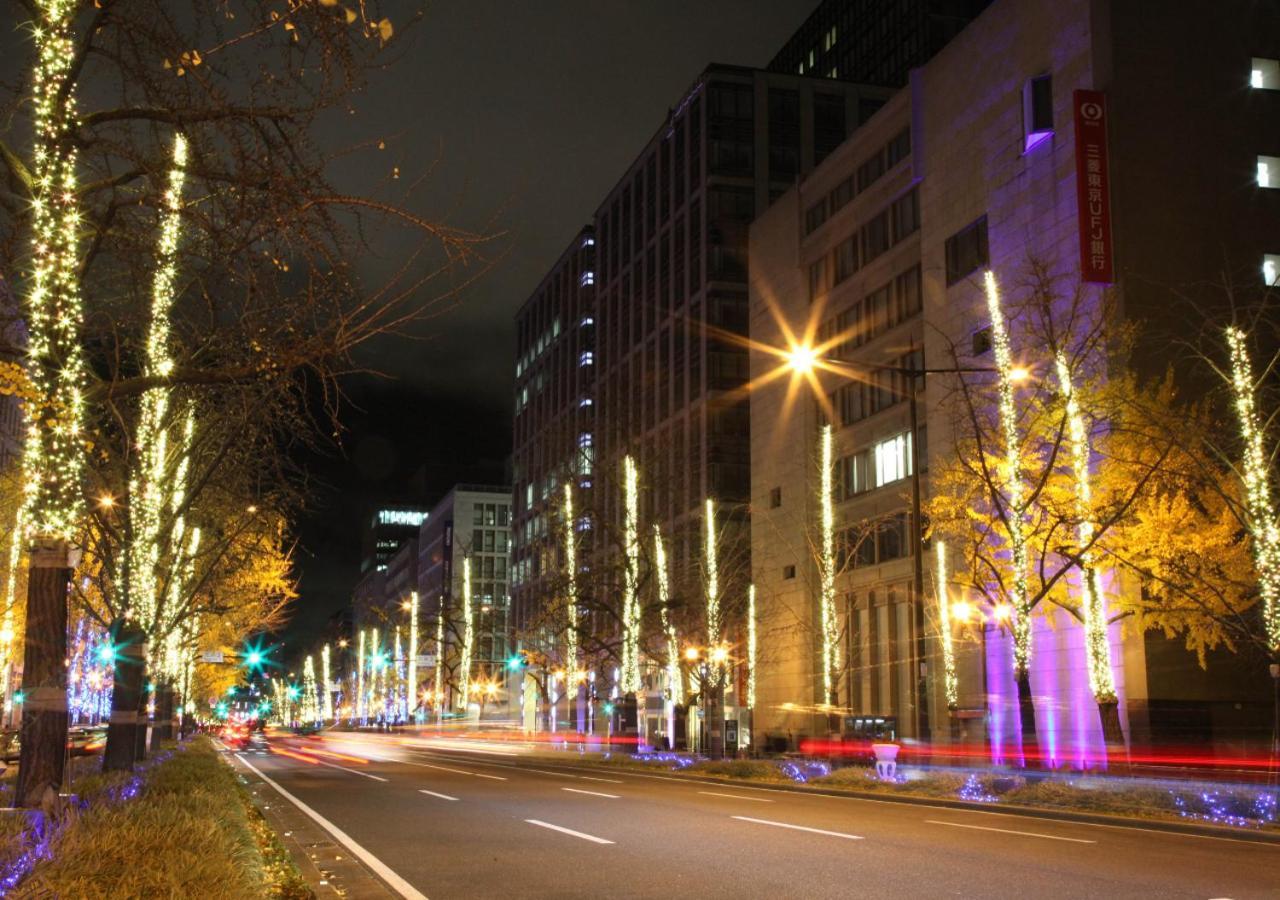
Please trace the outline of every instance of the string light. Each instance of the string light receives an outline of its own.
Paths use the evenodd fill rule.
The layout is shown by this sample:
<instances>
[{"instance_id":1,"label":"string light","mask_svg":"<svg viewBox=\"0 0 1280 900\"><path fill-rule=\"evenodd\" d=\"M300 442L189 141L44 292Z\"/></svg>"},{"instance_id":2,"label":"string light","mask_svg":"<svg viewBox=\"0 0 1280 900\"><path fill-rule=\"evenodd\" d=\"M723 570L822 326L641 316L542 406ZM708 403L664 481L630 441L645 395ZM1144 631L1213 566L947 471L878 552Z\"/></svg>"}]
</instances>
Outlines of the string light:
<instances>
[{"instance_id":1,"label":"string light","mask_svg":"<svg viewBox=\"0 0 1280 900\"><path fill-rule=\"evenodd\" d=\"M756 703L757 653L756 587L751 583L748 587L748 599L747 624L748 628L747 641L747 708L754 710Z\"/></svg>"},{"instance_id":2,"label":"string light","mask_svg":"<svg viewBox=\"0 0 1280 900\"><path fill-rule=\"evenodd\" d=\"M406 713L406 718L410 717L408 705L413 702L417 692L417 659L419 648L419 629L418 625L419 603L419 594L413 590L410 595L410 613L409 654L407 662L407 683L405 691Z\"/></svg>"},{"instance_id":3,"label":"string light","mask_svg":"<svg viewBox=\"0 0 1280 900\"><path fill-rule=\"evenodd\" d=\"M442 595L437 618L436 631L436 662L434 674L434 696L440 716L443 717L444 703L444 635L445 616L444 600Z\"/></svg>"},{"instance_id":4,"label":"string light","mask_svg":"<svg viewBox=\"0 0 1280 900\"><path fill-rule=\"evenodd\" d=\"M1079 406L1065 353L1058 351L1055 361L1058 381L1064 397L1069 439L1071 444L1078 521L1077 532L1080 549L1081 586L1086 660L1090 688L1098 704L1117 702L1117 695L1111 664L1105 605L1100 574L1094 566L1094 554L1090 548L1095 534L1095 525L1092 518L1091 483L1089 468L1090 452L1086 427Z\"/></svg>"},{"instance_id":5,"label":"string light","mask_svg":"<svg viewBox=\"0 0 1280 900\"><path fill-rule=\"evenodd\" d=\"M634 459L629 454L623 461L624 481L625 521L624 525L625 557L623 621L623 636L621 686L623 693L638 693L642 687L640 675L639 649L641 618L638 591L639 538L638 533L638 473Z\"/></svg>"},{"instance_id":6,"label":"string light","mask_svg":"<svg viewBox=\"0 0 1280 900\"><path fill-rule=\"evenodd\" d=\"M364 722L367 715L365 699L365 656L366 642L364 630L360 630L358 636L357 671L357 684L355 706L355 714L358 721Z\"/></svg>"},{"instance_id":7,"label":"string light","mask_svg":"<svg viewBox=\"0 0 1280 900\"><path fill-rule=\"evenodd\" d=\"M578 646L577 570L572 483L568 481L564 485L563 525L565 545L566 591L565 607L567 618L565 660L565 665L571 669L577 669Z\"/></svg>"},{"instance_id":8,"label":"string light","mask_svg":"<svg viewBox=\"0 0 1280 900\"><path fill-rule=\"evenodd\" d=\"M27 297L28 371L33 390L23 457L25 522L35 533L71 541L77 528L81 501L83 390L85 368L79 334L83 318L80 294L78 240L80 221L76 143L70 138L79 124L71 75L76 55L71 29L77 6L74 0L41 0L42 22L36 33L38 57L33 73L34 137L31 288Z\"/></svg>"},{"instance_id":9,"label":"string light","mask_svg":"<svg viewBox=\"0 0 1280 900\"><path fill-rule=\"evenodd\" d=\"M165 579L160 570L165 512L180 509L183 499L193 419L189 415L178 456L178 473L172 472L169 428L167 424L171 392L167 386L155 386L142 393L136 437L140 464L132 477L130 510L133 593L131 600L145 629L163 634L165 624L159 620L163 604L158 592ZM173 154L159 230L144 367L145 375L166 378L173 370L170 321L177 270L177 252L181 230L181 204L187 158L187 142L180 133L174 137ZM182 522L172 522L173 546L180 546Z\"/></svg>"},{"instance_id":10,"label":"string light","mask_svg":"<svg viewBox=\"0 0 1280 900\"><path fill-rule=\"evenodd\" d=\"M470 673L474 643L474 627L472 619L472 595L471 562L470 557L463 557L463 589L462 594L463 636L459 669L460 694L464 712L466 712L470 689Z\"/></svg>"},{"instance_id":11,"label":"string light","mask_svg":"<svg viewBox=\"0 0 1280 900\"><path fill-rule=\"evenodd\" d=\"M944 694L948 710L955 710L958 706L958 685L948 593L948 571L945 542L935 539L935 593L938 610L944 669Z\"/></svg>"},{"instance_id":12,"label":"string light","mask_svg":"<svg viewBox=\"0 0 1280 900\"><path fill-rule=\"evenodd\" d=\"M999 414L1005 447L1006 488L1008 510L1006 519L1010 540L1012 575L1009 599L1013 608L1011 627L1013 638L1013 658L1017 677L1023 678L1029 670L1032 652L1031 611L1028 604L1027 559L1025 540L1025 515L1019 443L1014 399L1012 354L995 275L989 270L985 273L985 290L992 331L992 343L998 376Z\"/></svg>"},{"instance_id":13,"label":"string light","mask_svg":"<svg viewBox=\"0 0 1280 900\"><path fill-rule=\"evenodd\" d=\"M323 684L322 691L322 715L325 720L334 719L334 714L332 702L331 683L331 666L330 647L327 642L323 647L321 655Z\"/></svg>"},{"instance_id":14,"label":"string light","mask_svg":"<svg viewBox=\"0 0 1280 900\"><path fill-rule=\"evenodd\" d=\"M670 594L666 552L660 528L656 523L653 527L656 576L661 624L667 643L666 655L667 659L666 670L670 697L667 702L668 729L674 739L674 727L675 705L683 699L683 681L680 667L678 638L669 611Z\"/></svg>"},{"instance_id":15,"label":"string light","mask_svg":"<svg viewBox=\"0 0 1280 900\"><path fill-rule=\"evenodd\" d=\"M6 574L5 606L0 625L0 702L3 702L3 712L8 715L12 708L11 688L12 688L15 643L14 612L17 600L16 595L17 569L20 563L22 547L22 537L24 530L22 505L18 504L15 509L14 524L10 537L8 560L8 568Z\"/></svg>"},{"instance_id":16,"label":"string light","mask_svg":"<svg viewBox=\"0 0 1280 900\"><path fill-rule=\"evenodd\" d=\"M836 606L835 585L834 513L833 490L834 440L832 425L826 423L822 428L820 438L820 529L821 533L820 564L820 604L823 676L823 703L833 703L841 665L838 616Z\"/></svg>"},{"instance_id":17,"label":"string light","mask_svg":"<svg viewBox=\"0 0 1280 900\"><path fill-rule=\"evenodd\" d=\"M704 545L706 584L706 613L707 643L708 647L714 647L720 643L720 596L718 572L718 558L717 535L715 517L716 510L715 501L711 498L706 498L704 505L705 538Z\"/></svg>"},{"instance_id":18,"label":"string light","mask_svg":"<svg viewBox=\"0 0 1280 900\"><path fill-rule=\"evenodd\" d=\"M1234 325L1225 330L1231 358L1231 384L1243 445L1242 475L1263 613L1263 619L1267 643L1273 654L1280 654L1280 528L1277 524L1268 471L1269 456L1264 445L1264 431L1260 424L1254 396L1255 384L1245 333Z\"/></svg>"}]
</instances>

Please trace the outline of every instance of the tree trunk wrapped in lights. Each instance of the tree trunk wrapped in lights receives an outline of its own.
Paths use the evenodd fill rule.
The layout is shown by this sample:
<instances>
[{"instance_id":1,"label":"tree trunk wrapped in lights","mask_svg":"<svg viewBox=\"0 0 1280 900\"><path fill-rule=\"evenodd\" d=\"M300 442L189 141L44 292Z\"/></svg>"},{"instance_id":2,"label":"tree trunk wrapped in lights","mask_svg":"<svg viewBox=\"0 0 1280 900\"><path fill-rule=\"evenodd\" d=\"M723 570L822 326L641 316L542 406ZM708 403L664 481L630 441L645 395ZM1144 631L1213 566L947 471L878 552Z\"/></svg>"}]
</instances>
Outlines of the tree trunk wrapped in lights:
<instances>
[{"instance_id":1,"label":"tree trunk wrapped in lights","mask_svg":"<svg viewBox=\"0 0 1280 900\"><path fill-rule=\"evenodd\" d=\"M1269 456L1265 443L1265 432L1259 420L1255 398L1256 387L1245 333L1234 325L1225 329L1231 360L1230 381L1243 447L1242 461L1239 469L1244 488L1249 530L1253 541L1253 549L1266 643L1272 655L1273 662L1280 663L1280 533L1269 477Z\"/></svg>"},{"instance_id":2,"label":"tree trunk wrapped in lights","mask_svg":"<svg viewBox=\"0 0 1280 900\"><path fill-rule=\"evenodd\" d=\"M22 519L34 540L28 584L21 755L15 797L19 806L37 806L61 789L67 724L65 655L68 587L76 559L70 546L79 525L84 457L82 433L85 367L81 346L82 311L78 238L81 226L75 134L78 121L73 85L75 48L72 26L78 4L70 0L41 0L36 6L35 43L38 57L31 75L34 112L34 156L31 209L32 242L30 287L23 310L29 337L27 368L34 395L28 405L28 426L23 457L24 499Z\"/></svg>"},{"instance_id":3,"label":"tree trunk wrapped in lights","mask_svg":"<svg viewBox=\"0 0 1280 900\"><path fill-rule=\"evenodd\" d=\"M576 545L572 481L564 483L564 495L563 516L566 581L565 594L566 627L565 638L565 657L564 664L567 672L574 673L578 672L578 611Z\"/></svg>"},{"instance_id":4,"label":"tree trunk wrapped in lights","mask_svg":"<svg viewBox=\"0 0 1280 900\"><path fill-rule=\"evenodd\" d=\"M642 688L640 668L640 646L641 614L638 594L639 568L638 502L638 473L634 459L628 455L623 460L625 515L624 549L625 557L623 612L623 634L621 688L623 694L638 694Z\"/></svg>"},{"instance_id":5,"label":"tree trunk wrapped in lights","mask_svg":"<svg viewBox=\"0 0 1280 900\"><path fill-rule=\"evenodd\" d=\"M410 597L410 617L409 650L406 668L405 713L407 720L413 719L417 704L418 683L417 668L417 657L419 650L419 629L418 625L419 599L417 591L412 591ZM328 715L327 691L328 673L328 648L326 644L324 652L326 690L326 718Z\"/></svg>"},{"instance_id":6,"label":"tree trunk wrapped in lights","mask_svg":"<svg viewBox=\"0 0 1280 900\"><path fill-rule=\"evenodd\" d=\"M704 523L705 529L704 548L705 589L707 648L709 653L720 644L721 636L720 595L716 519L716 504L712 498L706 498L704 505ZM716 677L714 672L711 677Z\"/></svg>"},{"instance_id":7,"label":"tree trunk wrapped in lights","mask_svg":"<svg viewBox=\"0 0 1280 900\"><path fill-rule=\"evenodd\" d=\"M471 670L475 636L472 609L472 585L470 557L464 557L463 564L462 609L462 638L458 676L461 707L464 714L467 712L470 689Z\"/></svg>"},{"instance_id":8,"label":"tree trunk wrapped in lights","mask_svg":"<svg viewBox=\"0 0 1280 900\"><path fill-rule=\"evenodd\" d=\"M819 561L820 595L819 599L822 655L823 703L833 706L838 703L838 683L841 664L838 615L835 595L834 502L833 494L834 444L833 430L831 424L825 424L821 429L820 444L819 509L820 519L820 557Z\"/></svg>"},{"instance_id":9,"label":"tree trunk wrapped in lights","mask_svg":"<svg viewBox=\"0 0 1280 900\"><path fill-rule=\"evenodd\" d=\"M670 694L667 704L667 712L669 737L674 750L675 730L675 707L684 701L684 693L678 641L676 631L669 611L670 592L666 553L660 527L654 524L654 557L661 624L666 640L666 667L668 687Z\"/></svg>"},{"instance_id":10,"label":"tree trunk wrapped in lights","mask_svg":"<svg viewBox=\"0 0 1280 900\"><path fill-rule=\"evenodd\" d=\"M1024 754L1036 754L1036 718L1030 683L1030 669L1032 653L1032 631L1031 610L1028 600L1027 563L1021 457L1012 373L1014 365L997 283L993 272L987 270L984 281L998 381L998 410L1005 454L1004 465L1005 490L1003 516L1009 538L1011 578L1008 594L1012 610L1010 625L1013 637L1013 666L1018 695L1020 719Z\"/></svg>"},{"instance_id":11,"label":"tree trunk wrapped in lights","mask_svg":"<svg viewBox=\"0 0 1280 900\"><path fill-rule=\"evenodd\" d=\"M959 706L958 681L949 600L947 555L946 546L943 541L935 539L935 593L938 610L940 640L943 656L944 682L944 697L948 710L953 713Z\"/></svg>"},{"instance_id":12,"label":"tree trunk wrapped in lights","mask_svg":"<svg viewBox=\"0 0 1280 900\"><path fill-rule=\"evenodd\" d=\"M1071 447L1073 472L1076 488L1077 528L1078 542L1081 549L1079 558L1084 647L1090 689L1098 706L1105 741L1109 744L1123 743L1118 707L1118 698L1112 669L1106 608L1101 579L1092 549L1095 532L1093 517L1089 443L1087 429L1078 403L1065 353L1061 350L1056 354L1055 366L1060 389L1065 400L1066 421Z\"/></svg>"}]
</instances>

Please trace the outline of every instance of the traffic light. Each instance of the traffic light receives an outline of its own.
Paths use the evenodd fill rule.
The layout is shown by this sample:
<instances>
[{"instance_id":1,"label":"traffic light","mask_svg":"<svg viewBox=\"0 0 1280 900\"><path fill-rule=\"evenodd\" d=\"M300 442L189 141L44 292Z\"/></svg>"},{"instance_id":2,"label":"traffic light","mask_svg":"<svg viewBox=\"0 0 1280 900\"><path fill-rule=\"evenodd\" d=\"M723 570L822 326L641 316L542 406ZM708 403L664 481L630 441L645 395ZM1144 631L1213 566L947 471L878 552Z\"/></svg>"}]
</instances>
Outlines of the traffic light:
<instances>
[{"instance_id":1,"label":"traffic light","mask_svg":"<svg viewBox=\"0 0 1280 900\"><path fill-rule=\"evenodd\" d=\"M525 665L525 659L523 654L515 654L507 659L507 668L510 670L517 670L521 668Z\"/></svg>"}]
</instances>

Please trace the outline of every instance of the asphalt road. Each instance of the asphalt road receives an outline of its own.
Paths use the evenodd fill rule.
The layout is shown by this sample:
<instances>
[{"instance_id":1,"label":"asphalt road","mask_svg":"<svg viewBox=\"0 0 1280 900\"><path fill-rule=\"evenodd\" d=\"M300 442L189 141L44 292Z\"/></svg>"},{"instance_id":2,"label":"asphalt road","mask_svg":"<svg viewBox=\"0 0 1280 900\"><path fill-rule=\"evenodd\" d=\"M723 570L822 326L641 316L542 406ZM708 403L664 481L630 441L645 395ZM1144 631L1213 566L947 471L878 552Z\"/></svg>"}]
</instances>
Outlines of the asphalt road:
<instances>
[{"instance_id":1,"label":"asphalt road","mask_svg":"<svg viewBox=\"0 0 1280 900\"><path fill-rule=\"evenodd\" d=\"M408 748L392 737L362 737L355 744L329 739L301 758L287 755L292 741L261 742L231 756L326 822L328 832L402 896L431 898L630 897L837 898L864 897L1117 898L1280 898L1280 845L877 801L804 794L646 774L581 768L543 756L532 758L505 751Z\"/></svg>"}]
</instances>

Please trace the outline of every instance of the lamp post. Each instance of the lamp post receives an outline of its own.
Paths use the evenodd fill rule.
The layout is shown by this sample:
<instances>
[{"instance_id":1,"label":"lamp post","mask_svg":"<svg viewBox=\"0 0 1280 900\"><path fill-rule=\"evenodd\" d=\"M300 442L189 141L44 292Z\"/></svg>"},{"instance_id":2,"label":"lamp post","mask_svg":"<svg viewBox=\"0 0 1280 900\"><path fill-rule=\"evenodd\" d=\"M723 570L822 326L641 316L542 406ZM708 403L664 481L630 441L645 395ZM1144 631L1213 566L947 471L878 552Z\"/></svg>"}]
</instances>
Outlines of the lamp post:
<instances>
[{"instance_id":1,"label":"lamp post","mask_svg":"<svg viewBox=\"0 0 1280 900\"><path fill-rule=\"evenodd\" d=\"M928 740L931 732L927 704L927 677L924 614L924 572L923 555L921 465L919 441L919 396L923 380L930 374L999 374L999 370L993 367L960 366L952 367L920 367L826 360L809 344L794 345L782 355L793 372L805 375L820 367L849 381L865 381L864 373L890 372L910 379L907 392L911 462L911 504L910 533L913 549L913 619L917 660L917 670L915 680L915 712L918 740ZM1011 381L1024 381L1031 376L1026 368L1016 368L1011 375Z\"/></svg>"}]
</instances>

